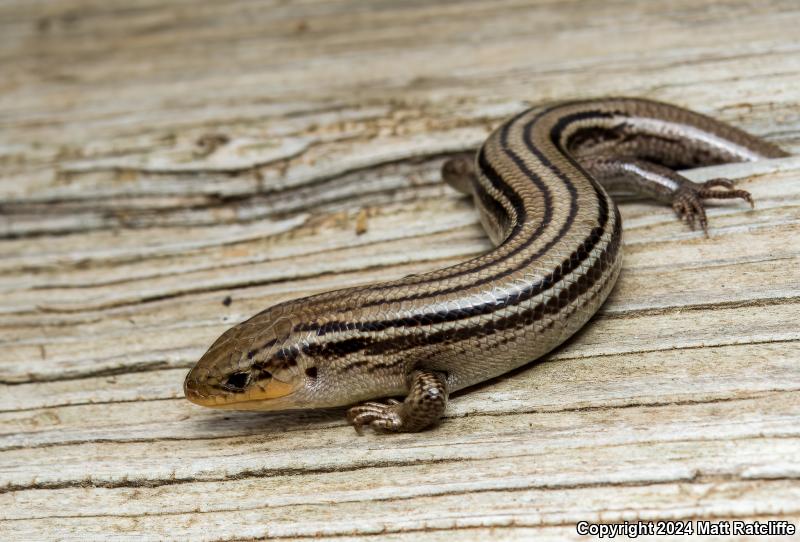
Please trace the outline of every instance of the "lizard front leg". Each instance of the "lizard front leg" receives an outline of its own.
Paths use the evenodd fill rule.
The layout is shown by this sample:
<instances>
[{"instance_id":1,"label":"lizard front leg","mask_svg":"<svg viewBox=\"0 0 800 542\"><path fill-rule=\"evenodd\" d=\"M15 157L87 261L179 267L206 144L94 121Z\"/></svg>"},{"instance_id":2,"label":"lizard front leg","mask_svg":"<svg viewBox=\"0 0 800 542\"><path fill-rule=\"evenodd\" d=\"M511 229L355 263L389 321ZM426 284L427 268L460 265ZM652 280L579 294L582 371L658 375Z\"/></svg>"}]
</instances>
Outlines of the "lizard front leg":
<instances>
[{"instance_id":1,"label":"lizard front leg","mask_svg":"<svg viewBox=\"0 0 800 542\"><path fill-rule=\"evenodd\" d=\"M445 410L448 398L448 393L445 375L435 372L418 370L409 375L409 384L410 392L403 402L390 399L387 403L369 402L349 409L347 415L348 420L355 428L360 435L364 426L368 426L377 431L390 432L416 432L436 424Z\"/></svg>"}]
</instances>

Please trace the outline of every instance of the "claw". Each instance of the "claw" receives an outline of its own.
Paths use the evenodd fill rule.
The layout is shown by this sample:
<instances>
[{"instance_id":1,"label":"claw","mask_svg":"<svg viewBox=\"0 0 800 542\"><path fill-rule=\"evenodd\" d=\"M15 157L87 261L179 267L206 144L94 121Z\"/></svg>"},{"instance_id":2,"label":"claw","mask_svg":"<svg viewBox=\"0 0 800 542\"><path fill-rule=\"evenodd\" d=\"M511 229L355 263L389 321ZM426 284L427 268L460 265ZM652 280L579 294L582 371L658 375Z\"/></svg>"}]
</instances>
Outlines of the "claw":
<instances>
[{"instance_id":1,"label":"claw","mask_svg":"<svg viewBox=\"0 0 800 542\"><path fill-rule=\"evenodd\" d=\"M389 399L386 404L375 402L367 402L363 404L349 409L347 413L347 418L359 435L363 435L363 427L368 426L377 431L385 431L396 430L400 423L399 419L398 406L403 403L394 399Z\"/></svg>"},{"instance_id":2,"label":"claw","mask_svg":"<svg viewBox=\"0 0 800 542\"><path fill-rule=\"evenodd\" d=\"M694 218L697 218L706 236L708 236L707 225L707 217L704 209L700 200L696 199L697 200L692 200L692 228L694 228Z\"/></svg>"},{"instance_id":3,"label":"claw","mask_svg":"<svg viewBox=\"0 0 800 542\"><path fill-rule=\"evenodd\" d=\"M683 220L694 230L697 221L708 237L708 222L702 199L728 199L739 198L748 202L753 207L754 203L750 193L744 190L734 189L733 181L723 178L715 178L700 184L687 181L674 193L673 208L678 216ZM720 187L725 190L714 189Z\"/></svg>"}]
</instances>

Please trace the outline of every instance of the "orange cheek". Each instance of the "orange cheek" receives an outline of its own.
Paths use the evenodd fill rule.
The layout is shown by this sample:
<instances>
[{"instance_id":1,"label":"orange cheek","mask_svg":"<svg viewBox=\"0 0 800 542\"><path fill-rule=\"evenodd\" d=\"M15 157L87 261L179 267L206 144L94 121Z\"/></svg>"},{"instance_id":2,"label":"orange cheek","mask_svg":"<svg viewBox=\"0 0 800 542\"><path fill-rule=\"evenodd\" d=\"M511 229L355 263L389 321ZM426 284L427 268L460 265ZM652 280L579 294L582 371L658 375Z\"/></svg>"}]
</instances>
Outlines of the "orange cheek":
<instances>
[{"instance_id":1,"label":"orange cheek","mask_svg":"<svg viewBox=\"0 0 800 542\"><path fill-rule=\"evenodd\" d=\"M263 391L260 390L252 395L254 395L253 399L273 399L283 397L293 392L296 386L272 379Z\"/></svg>"}]
</instances>

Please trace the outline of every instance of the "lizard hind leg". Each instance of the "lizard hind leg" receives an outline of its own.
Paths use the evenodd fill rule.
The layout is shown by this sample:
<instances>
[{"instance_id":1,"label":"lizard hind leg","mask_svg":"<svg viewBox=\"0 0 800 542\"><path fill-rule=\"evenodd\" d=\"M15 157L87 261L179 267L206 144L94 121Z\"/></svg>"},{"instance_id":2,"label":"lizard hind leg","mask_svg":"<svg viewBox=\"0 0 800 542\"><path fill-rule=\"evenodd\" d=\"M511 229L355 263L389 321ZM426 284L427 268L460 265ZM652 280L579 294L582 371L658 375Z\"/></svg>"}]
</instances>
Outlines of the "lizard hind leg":
<instances>
[{"instance_id":1,"label":"lizard hind leg","mask_svg":"<svg viewBox=\"0 0 800 542\"><path fill-rule=\"evenodd\" d=\"M441 173L442 178L448 185L462 193L470 195L473 193L473 187L476 180L476 174L474 153L462 153L451 158L444 162Z\"/></svg>"},{"instance_id":2,"label":"lizard hind leg","mask_svg":"<svg viewBox=\"0 0 800 542\"><path fill-rule=\"evenodd\" d=\"M712 179L702 183L696 183L665 166L641 159L624 157L615 158L585 157L580 160L581 165L594 177L612 191L619 188L626 189L662 202L671 204L676 214L693 229L697 223L707 235L708 226L704 201L708 199L727 199L738 198L746 201L753 207L753 201L749 192L735 188L732 180L721 178Z\"/></svg>"},{"instance_id":3,"label":"lizard hind leg","mask_svg":"<svg viewBox=\"0 0 800 542\"><path fill-rule=\"evenodd\" d=\"M403 402L391 399L387 403L369 402L350 408L347 413L347 418L360 435L364 426L370 427L374 430L382 432L417 432L436 424L444 412L448 398L447 386L445 376L441 373L425 371L415 371L409 376L410 390L409 394Z\"/></svg>"}]
</instances>

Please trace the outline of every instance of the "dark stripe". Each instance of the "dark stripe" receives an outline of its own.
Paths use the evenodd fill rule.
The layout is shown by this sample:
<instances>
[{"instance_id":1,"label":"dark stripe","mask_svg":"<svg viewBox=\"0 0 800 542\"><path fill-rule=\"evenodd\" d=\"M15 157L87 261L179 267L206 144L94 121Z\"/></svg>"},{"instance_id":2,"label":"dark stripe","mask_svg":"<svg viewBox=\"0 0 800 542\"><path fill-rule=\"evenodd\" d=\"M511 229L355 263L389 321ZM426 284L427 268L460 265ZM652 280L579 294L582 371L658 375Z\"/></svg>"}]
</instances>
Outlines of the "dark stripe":
<instances>
[{"instance_id":1,"label":"dark stripe","mask_svg":"<svg viewBox=\"0 0 800 542\"><path fill-rule=\"evenodd\" d=\"M591 110L587 111L581 111L568 115L562 117L555 123L551 129L550 135L552 140L565 156L570 157L566 149L561 146L561 137L565 129L573 122L597 118L611 118L615 116L629 116L622 112L609 112L597 110ZM574 159L572 163L577 163Z\"/></svg>"},{"instance_id":2,"label":"dark stripe","mask_svg":"<svg viewBox=\"0 0 800 542\"><path fill-rule=\"evenodd\" d=\"M529 326L551 314L556 314L589 290L598 282L617 259L621 240L621 221L615 209L616 220L614 230L609 244L589 269L579 279L563 290L560 294L520 312L477 325L458 329L445 330L430 334L422 334L410 336L379 339L364 337L339 342L351 345L359 344L365 356L383 356L408 349L439 344L448 344L471 339L477 336L484 337L508 330ZM343 357L358 350L352 349L345 354L337 353L336 341L322 345L309 345L310 353L323 353L337 357ZM370 366L374 361L360 359L348 364L343 370L353 369L363 366ZM388 362L387 367L396 363L404 360Z\"/></svg>"},{"instance_id":3,"label":"dark stripe","mask_svg":"<svg viewBox=\"0 0 800 542\"><path fill-rule=\"evenodd\" d=\"M575 258L579 264L590 253L603 231L601 226L598 236L596 227L573 254L539 283L533 285L529 295L525 292L510 296L501 302L452 311L442 311L415 318L406 318L392 321L372 322L350 324L350 328L362 331L378 331L397 326L416 326L455 320L487 313L530 298L551 287L575 267ZM423 298L446 294L487 283L509 275L523 268L539 257L563 237L572 224L577 213L577 191L567 176L533 145L531 138L532 128L541 117L556 108L546 108L527 122L523 128L523 142L527 150L564 182L571 195L569 216L556 236L541 249L515 267L506 269L496 274L471 283L432 292L425 292L390 300L394 302L412 301ZM518 253L541 235L552 214L552 197L548 188L538 175L534 174L514 151L508 147L508 139L511 126L530 110L526 110L506 122L500 130L501 148L541 191L545 199L545 212L539 225L529 238L502 258L506 259ZM608 207L605 198L594 179L560 145L562 133L572 122L596 118L605 118L627 115L623 112L607 112L594 110L579 112L560 118L550 131L550 139L561 151L564 156L589 179L596 191L601 210L598 222L604 227L607 220ZM509 239L518 234L527 216L527 211L518 194L504 181L486 158L483 146L478 154L478 162L483 173L492 186L506 198L517 217ZM295 326L294 331L317 331L317 336L346 331L348 327L348 322L334 321L322 325L312 322ZM475 272L498 263L494 260L448 276L447 278ZM503 206L485 190L479 190L478 194L484 202L493 206ZM365 307L382 304L386 300L378 300L360 306ZM247 353L249 358L256 354L255 350ZM446 278L436 275L431 281ZM557 107L571 106L571 102ZM503 207L504 214L509 212Z\"/></svg>"},{"instance_id":4,"label":"dark stripe","mask_svg":"<svg viewBox=\"0 0 800 542\"><path fill-rule=\"evenodd\" d=\"M548 275L539 281L531 284L521 291L498 300L470 307L449 310L390 320L363 322L349 322L350 329L365 332L377 332L396 327L416 327L453 321L480 315L484 315L531 298L549 289L580 265L592 251L604 233L604 228L608 220L608 201L595 182L590 178L598 199L599 213L598 222L601 226L596 227L577 249ZM571 226L577 213L577 192L574 186L532 143L529 132L531 123L527 123L524 140L526 147L543 163L563 179L572 196L569 215L558 235L520 265L497 275L501 277L514 272L524 267L552 248L566 233ZM298 331L317 331L318 336L345 331L348 327L348 322L333 321L321 325L310 323L297 326ZM439 291L437 295L450 293L490 282L499 277L495 275L469 284ZM391 300L395 302L430 296L426 293ZM518 165L533 176L513 151L509 151L509 156L520 161ZM496 171L490 167L491 172L496 175Z\"/></svg>"},{"instance_id":5,"label":"dark stripe","mask_svg":"<svg viewBox=\"0 0 800 542\"><path fill-rule=\"evenodd\" d=\"M523 141L527 150L535 156L563 182L570 193L570 208L568 216L555 238L538 251L521 262L517 266L506 269L494 275L486 277L468 284L431 292L425 292L399 298L393 298L391 302L400 302L447 294L488 283L512 274L529 265L557 243L566 233L573 223L578 210L577 205L577 190L569 178L532 144L531 137L532 128L544 114L549 112L554 108L549 108L542 111L526 123L523 128ZM502 150L529 179L533 182L543 195L545 200L545 209L539 225L529 238L514 249L503 255L503 261L514 256L526 248L539 237L552 218L552 196L549 189L540 176L531 171L519 155L508 146L508 139L510 128L526 111L507 122L500 131L500 141ZM517 222L508 237L510 241L518 233L527 217L527 210L519 199L519 195L503 180L488 160L482 147L478 155L478 164L491 185L511 201L517 215ZM476 272L497 264L497 261L491 261L445 277L449 278ZM364 306L378 305L386 301L382 300ZM442 276L435 276L432 280L441 280Z\"/></svg>"},{"instance_id":6,"label":"dark stripe","mask_svg":"<svg viewBox=\"0 0 800 542\"><path fill-rule=\"evenodd\" d=\"M373 339L366 337L356 337L338 341L333 341L326 343L307 344L303 348L303 352L308 355L321 357L336 358L345 357L349 354L363 350L366 346L373 342Z\"/></svg>"},{"instance_id":7,"label":"dark stripe","mask_svg":"<svg viewBox=\"0 0 800 542\"><path fill-rule=\"evenodd\" d=\"M595 181L590 176L586 175L596 192L600 210L598 220L599 224L571 255L555 268L552 273L516 294L510 295L504 299L462 309L446 310L410 317L389 320L365 322L352 322L332 321L321 325L313 322L295 326L296 331L317 331L318 336L345 331L349 328L364 332L376 332L395 327L414 327L452 321L490 313L494 311L531 298L550 288L584 261L602 236L608 217L608 202ZM425 292L390 300L396 302L410 301L436 295L443 295L488 283L509 275L525 267L551 249L567 232L573 223L578 211L577 190L568 177L534 146L531 137L532 128L541 116L550 110L545 110L525 124L523 131L523 142L527 150L562 180L570 193L570 208L568 216L557 235L535 253L516 266L466 285L461 285L434 292ZM549 191L539 176L535 175L518 155L508 147L508 133L513 120L502 127L500 141L504 152L546 195L545 215L528 242L522 244L503 257L506 258L520 251L541 234L551 217L552 203ZM478 162L490 184L505 196L518 214L512 237L518 232L526 216L524 207L518 195L502 179L486 158L483 147L479 153ZM600 112L582 112L565 117L570 122L587 118L611 115ZM560 134L569 123L561 119L551 130L551 138ZM583 168L567 155L570 161L582 172ZM370 306L383 303L382 299L362 306ZM558 144L559 139L553 139L554 144ZM480 266L469 271L479 270ZM497 264L492 262L483 266Z\"/></svg>"},{"instance_id":8,"label":"dark stripe","mask_svg":"<svg viewBox=\"0 0 800 542\"><path fill-rule=\"evenodd\" d=\"M495 217L502 231L507 232L510 228L512 232L505 236L507 238L514 235L515 225L520 224L519 220L514 224L510 223L512 219L511 215L505 207L487 191L482 187L478 187L474 192L474 197L480 204L491 216ZM448 275L449 278L454 275Z\"/></svg>"},{"instance_id":9,"label":"dark stripe","mask_svg":"<svg viewBox=\"0 0 800 542\"><path fill-rule=\"evenodd\" d=\"M621 239L621 222L617 220L614 233L608 246L604 252L600 254L590 269L583 275L581 280L575 281L558 296L517 313L483 323L477 326L472 326L460 329L445 330L431 334L421 334L408 338L414 343L407 345L410 347L452 343L472 339L477 336L483 337L505 331L522 327L529 327L547 315L559 313L567 305L592 288L602 277L607 270L613 265L618 253ZM369 353L379 345L376 344L367 349L365 353ZM397 340L388 339L387 341L396 345Z\"/></svg>"},{"instance_id":10,"label":"dark stripe","mask_svg":"<svg viewBox=\"0 0 800 542\"><path fill-rule=\"evenodd\" d=\"M548 161L549 165L555 174L567 185L572 197L568 222L563 226L554 240L515 267L509 268L471 283L429 292L424 292L390 299L391 302L406 302L435 296L444 295L490 282L507 276L525 267L552 247L563 235L571 224L577 211L576 190L569 180ZM501 129L500 139L504 153L516 164L537 187L543 195L545 206L543 215L537 228L528 238L503 256L502 261L515 256L541 235L552 216L552 196L549 189L539 176L532 172L517 154L508 147L508 134L511 124L529 111L525 111L508 121ZM505 242L510 242L519 232L527 219L527 210L518 194L502 178L486 157L483 146L479 152L477 160L481 170L491 186L504 196L516 214L516 221ZM413 283L417 285L432 282L478 272L489 267L497 265L499 260L492 260L446 276L436 275L424 282ZM311 331L319 328L313 323L296 325L295 331ZM345 329L335 322L330 322L324 334ZM359 304L359 307L376 306L385 303L385 299L376 300L372 302ZM547 109L526 123L524 132L528 132L530 128ZM366 288L373 291L396 286L379 286ZM480 192L481 197L492 198L486 190ZM542 156L536 151L537 156Z\"/></svg>"},{"instance_id":11,"label":"dark stripe","mask_svg":"<svg viewBox=\"0 0 800 542\"><path fill-rule=\"evenodd\" d=\"M596 228L592 231L599 237L590 236L592 248L586 242L559 266L555 268L552 274L524 291L507 297L496 303L491 303L454 311L443 311L416 318L408 318L378 322L355 323L355 329L364 332L381 331L394 326L415 327L436 324L488 313L526 300L551 287L574 269L587 257L602 235L602 228ZM551 314L557 312L567 304L589 289L600 278L607 267L612 264L616 257L621 239L621 221L618 211L615 207L615 226L608 246L597 258L592 267L568 288L562 291L560 295L523 312L529 320L532 314ZM354 352L364 350L366 355L383 355L396 348L398 338L378 340L368 337L360 337L309 346L308 354L321 354L334 357L342 357ZM324 330L322 334L346 330L346 324L342 322L331 322L323 326ZM608 210L607 199L598 194L606 220ZM440 333L451 334L459 330L448 330ZM534 317L530 323L539 319ZM349 329L353 329L353 322Z\"/></svg>"},{"instance_id":12,"label":"dark stripe","mask_svg":"<svg viewBox=\"0 0 800 542\"><path fill-rule=\"evenodd\" d=\"M279 350L274 354L273 359L277 360L277 364L285 366L289 366L296 365L296 359L299 354L299 350L295 347L288 348L283 348Z\"/></svg>"},{"instance_id":13,"label":"dark stripe","mask_svg":"<svg viewBox=\"0 0 800 542\"><path fill-rule=\"evenodd\" d=\"M494 189L504 196L517 215L517 220L512 231L503 244L510 242L514 235L518 233L527 217L527 213L523 203L518 194L509 186L489 163L485 156L484 147L480 148L477 160L484 175ZM422 274L423 280L409 284L420 285L469 274L494 266L499 260L485 262L466 269L460 269L447 275L438 274L457 267L443 269L433 273L427 278ZM549 221L552 214L552 199L550 191L546 184L523 164L520 164L531 180L543 194L545 201L545 207L541 225L533 234L538 236L543 228ZM503 150L508 155L507 143L508 133L512 124L524 115L528 114L531 110L525 110L510 119L499 128L501 141L504 145ZM391 301L408 301L424 297L445 294L448 290L416 294L412 296L391 299ZM502 256L503 260L515 255L528 246L534 238L529 238L528 242L521 242L519 246ZM374 292L394 288L394 284L379 284L364 288ZM502 206L502 202L495 200L487 190L482 190L479 197L488 197ZM375 302L358 305L362 307L380 305L387 300L376 300ZM541 112L528 123L533 123L549 109ZM515 163L520 163L518 156Z\"/></svg>"},{"instance_id":14,"label":"dark stripe","mask_svg":"<svg viewBox=\"0 0 800 542\"><path fill-rule=\"evenodd\" d=\"M548 275L539 280L528 285L520 291L489 302L462 308L442 310L410 317L364 322L353 322L333 321L321 325L309 324L298 326L300 331L311 331L316 329L318 336L350 330L365 332L377 332L396 327L415 327L443 323L488 314L530 299L551 288L564 277L573 271L587 258L601 238L605 228L597 226L577 249ZM605 226L608 219L608 209L606 199L600 197L601 222Z\"/></svg>"},{"instance_id":15,"label":"dark stripe","mask_svg":"<svg viewBox=\"0 0 800 542\"><path fill-rule=\"evenodd\" d=\"M277 343L277 338L274 338L264 343L261 347L250 350L247 354L248 359L253 359L253 357L261 351L269 349ZM262 314L267 311L263 311L258 314ZM266 309L269 310L271 309Z\"/></svg>"}]
</instances>

